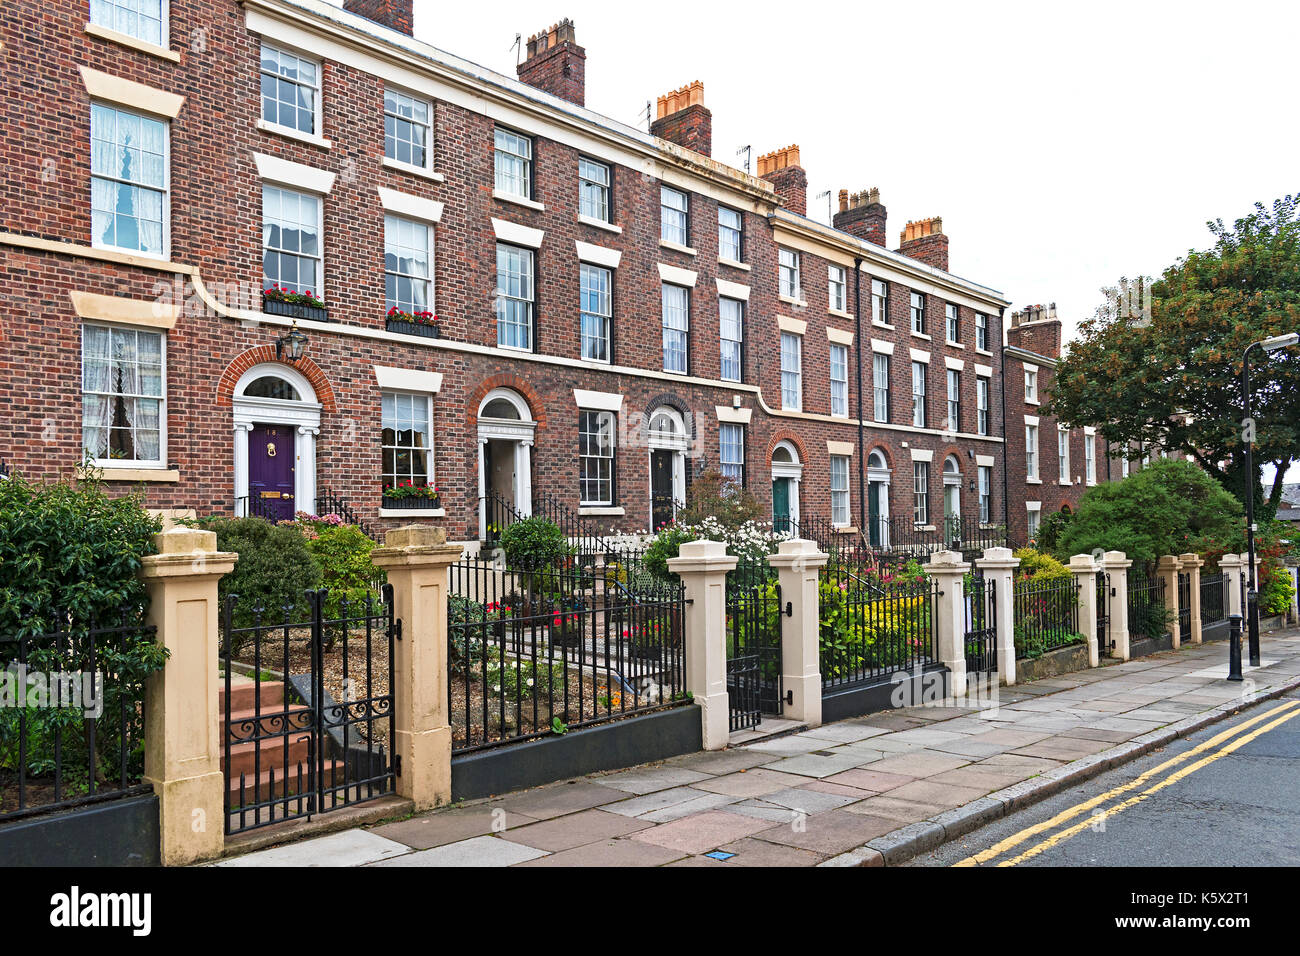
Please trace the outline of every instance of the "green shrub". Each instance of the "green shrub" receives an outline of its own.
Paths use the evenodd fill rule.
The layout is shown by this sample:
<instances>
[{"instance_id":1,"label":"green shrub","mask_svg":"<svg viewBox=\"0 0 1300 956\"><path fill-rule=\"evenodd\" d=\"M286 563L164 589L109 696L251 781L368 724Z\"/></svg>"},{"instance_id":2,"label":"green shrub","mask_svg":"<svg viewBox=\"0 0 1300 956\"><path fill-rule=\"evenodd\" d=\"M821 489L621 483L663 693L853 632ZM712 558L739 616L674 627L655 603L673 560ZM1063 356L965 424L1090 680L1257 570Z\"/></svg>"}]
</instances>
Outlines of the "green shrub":
<instances>
[{"instance_id":1,"label":"green shrub","mask_svg":"<svg viewBox=\"0 0 1300 956\"><path fill-rule=\"evenodd\" d=\"M355 617L363 614L366 600L385 579L385 574L371 562L370 553L377 545L355 525L328 525L315 529L314 534L306 537L307 548L321 569L321 586L330 590L324 613L328 619L342 617L342 603L345 598L349 605L349 615Z\"/></svg>"},{"instance_id":2,"label":"green shrub","mask_svg":"<svg viewBox=\"0 0 1300 956\"><path fill-rule=\"evenodd\" d=\"M1272 616L1287 613L1292 605L1294 590L1290 573L1283 567L1276 567L1264 575L1264 579L1259 598L1260 614Z\"/></svg>"},{"instance_id":3,"label":"green shrub","mask_svg":"<svg viewBox=\"0 0 1300 956\"><path fill-rule=\"evenodd\" d=\"M676 581L679 577L668 569L667 560L678 557L681 545L697 539L699 535L694 529L676 523L663 526L647 547L644 553L642 562L645 569L659 579L670 581Z\"/></svg>"},{"instance_id":4,"label":"green shrub","mask_svg":"<svg viewBox=\"0 0 1300 956\"><path fill-rule=\"evenodd\" d=\"M500 542L510 568L528 571L538 571L559 566L562 560L571 555L573 550L567 541L561 528L552 521L542 516L533 516L514 522L502 532Z\"/></svg>"},{"instance_id":5,"label":"green shrub","mask_svg":"<svg viewBox=\"0 0 1300 956\"><path fill-rule=\"evenodd\" d=\"M716 470L708 470L693 481L688 491L685 507L676 518L678 524L700 524L710 517L727 529L737 529L748 523L762 521L767 518L767 511L750 490Z\"/></svg>"},{"instance_id":6,"label":"green shrub","mask_svg":"<svg viewBox=\"0 0 1300 956\"><path fill-rule=\"evenodd\" d=\"M1043 582L1072 579L1072 573L1064 564L1049 555L1032 548L1023 548L1015 551L1014 555L1021 563L1015 574L1018 580L1028 579L1037 582Z\"/></svg>"},{"instance_id":7,"label":"green shrub","mask_svg":"<svg viewBox=\"0 0 1300 956\"><path fill-rule=\"evenodd\" d=\"M262 620L269 623L283 619L285 605L294 606L294 620L306 620L307 607L303 592L321 587L323 576L319 565L310 550L300 528L292 524L274 525L258 517L230 518L205 518L194 524L216 532L218 551L239 553L239 559L232 572L224 576L219 583L219 593L224 605L227 595L237 595L232 617L235 627L245 627L253 624L258 609L262 609Z\"/></svg>"}]
</instances>

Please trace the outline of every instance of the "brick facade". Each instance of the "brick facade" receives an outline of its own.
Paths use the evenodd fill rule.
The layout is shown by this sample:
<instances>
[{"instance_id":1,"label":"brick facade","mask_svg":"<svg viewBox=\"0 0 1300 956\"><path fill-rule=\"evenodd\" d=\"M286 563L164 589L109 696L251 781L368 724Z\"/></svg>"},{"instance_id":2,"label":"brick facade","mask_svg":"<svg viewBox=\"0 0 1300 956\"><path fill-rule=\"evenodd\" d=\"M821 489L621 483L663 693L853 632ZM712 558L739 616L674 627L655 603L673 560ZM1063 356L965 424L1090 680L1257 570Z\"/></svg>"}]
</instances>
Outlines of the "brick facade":
<instances>
[{"instance_id":1,"label":"brick facade","mask_svg":"<svg viewBox=\"0 0 1300 956\"><path fill-rule=\"evenodd\" d=\"M1003 518L1000 293L916 266L883 248L884 208L877 211L881 241L816 224L785 208L770 183L709 161L709 113L698 101L665 116L679 127L658 130L673 146L614 123L597 127L562 89L526 92L512 79L457 74L422 46L338 11L340 58L322 57L271 13L304 11L283 0L171 0L167 56L87 31L84 2L19 0L0 9L7 54L26 68L4 71L4 107L11 134L0 147L9 174L0 184L0 281L0 396L14 425L0 442L0 456L33 477L67 478L82 458L81 329L86 321L122 322L120 315L78 315L71 292L179 307L179 316L166 334L166 461L150 476L105 474L115 491L143 487L149 505L230 514L234 506L236 443L248 440L232 419L235 384L256 365L285 366L274 351L289 321L261 313L264 156L335 174L323 206L323 296L330 321L297 323L308 338L306 355L292 367L309 382L321 411L313 466L318 490L330 489L380 528L405 522L401 515L380 517L381 368L442 375L432 402L433 474L452 539L479 537L481 403L495 387L521 395L535 424L530 450L532 487L578 510L578 390L620 395L615 512L598 515L601 525L634 531L649 526L650 453L641 423L665 404L685 413L694 441L686 463L688 477L719 464L719 419L747 412L745 481L770 506L772 450L783 440L793 443L804 470L798 493L800 515L830 517L829 442L850 445L850 526L861 526L866 455L878 447L890 466L889 511L896 521L912 514L912 459L930 455L930 516L941 515L943 459L957 458L962 514L976 515L976 460L993 459L993 521ZM170 126L169 248L163 260L91 247L89 106L82 66L186 99ZM380 190L436 204L433 302L442 338L422 339L385 330L385 214ZM266 28L277 45L321 58L321 122L314 139L259 129L260 36L252 27ZM497 224L543 231L536 257L536 339L529 355L496 346ZM394 86L426 96L433 104L433 160L426 174L384 163L384 71L399 40L404 69ZM622 254L613 279L612 357L608 366L580 359L578 243ZM685 377L662 371L662 267L696 273L689 297L689 368ZM494 197L493 131L498 124L533 137L533 190L527 204ZM745 288L743 382L720 381L719 282ZM576 169L581 155L611 168L612 229L580 221ZM690 195L688 252L660 243L660 181ZM781 409L781 329L802 328L802 409ZM890 415L887 427L872 420L872 340L892 346ZM850 334L847 418L831 415L829 344ZM718 206L743 213L743 268L719 260ZM926 428L911 427L911 350L929 353ZM778 246L800 252L802 296L790 302L778 294ZM944 428L947 366L960 366L961 420L955 434ZM990 370L989 434L975 435L976 364ZM928 338L910 333L909 295L914 288L927 296ZM845 311L828 307L828 264L846 269ZM889 322L872 324L871 279L889 282ZM950 301L959 307L960 342L944 342L944 309ZM975 313L988 316L990 351L974 349ZM484 109L483 84L508 105ZM859 365L865 421L859 426ZM1019 419L1009 386L1008 418Z\"/></svg>"}]
</instances>

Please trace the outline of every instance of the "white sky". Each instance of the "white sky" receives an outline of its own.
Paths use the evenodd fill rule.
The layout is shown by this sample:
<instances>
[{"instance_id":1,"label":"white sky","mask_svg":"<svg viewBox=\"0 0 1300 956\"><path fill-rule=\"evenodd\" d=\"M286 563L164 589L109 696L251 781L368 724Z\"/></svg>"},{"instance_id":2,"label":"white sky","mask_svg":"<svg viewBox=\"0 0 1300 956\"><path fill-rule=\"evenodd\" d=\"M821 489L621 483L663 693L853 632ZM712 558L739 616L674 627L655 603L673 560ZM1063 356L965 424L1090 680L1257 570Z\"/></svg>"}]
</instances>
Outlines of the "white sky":
<instances>
[{"instance_id":1,"label":"white sky","mask_svg":"<svg viewBox=\"0 0 1300 956\"><path fill-rule=\"evenodd\" d=\"M587 53L586 106L636 126L647 100L699 78L714 121L714 158L740 166L735 150L749 143L757 154L798 142L809 179L809 214L824 219L827 207L816 193L878 186L889 213L888 240L894 248L906 220L942 215L954 273L1002 290L1015 306L1055 300L1067 333L1100 303L1099 289L1124 275L1157 274L1190 248L1211 244L1204 222L1217 216L1229 221L1300 187L1300 125L1294 121L1294 37L1300 25L1300 3L1095 1L1085 4L998 2L856 3L743 4L702 0L683 5L619 4L586 0L496 0L491 5L415 0L415 36L496 71L514 75L513 42L569 16Z\"/></svg>"}]
</instances>

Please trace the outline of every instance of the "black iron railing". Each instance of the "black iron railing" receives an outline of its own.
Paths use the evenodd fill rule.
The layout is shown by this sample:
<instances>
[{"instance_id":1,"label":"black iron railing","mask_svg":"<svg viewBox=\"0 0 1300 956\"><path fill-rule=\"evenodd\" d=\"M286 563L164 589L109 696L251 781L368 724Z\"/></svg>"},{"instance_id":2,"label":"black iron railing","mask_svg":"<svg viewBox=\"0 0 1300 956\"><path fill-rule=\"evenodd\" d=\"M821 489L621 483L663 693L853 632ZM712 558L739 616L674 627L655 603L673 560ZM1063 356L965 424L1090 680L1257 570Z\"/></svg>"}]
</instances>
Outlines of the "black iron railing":
<instances>
[{"instance_id":1,"label":"black iron railing","mask_svg":"<svg viewBox=\"0 0 1300 956\"><path fill-rule=\"evenodd\" d=\"M726 677L729 702L729 727L732 732L756 727L763 715L780 716L782 709L781 670L781 645L783 606L775 572L764 563L741 561L727 576L726 599L727 654Z\"/></svg>"},{"instance_id":2,"label":"black iron railing","mask_svg":"<svg viewBox=\"0 0 1300 956\"><path fill-rule=\"evenodd\" d=\"M967 575L963 583L963 591L965 618L964 639L966 670L970 672L994 673L998 672L997 647L997 621L995 591L995 581L975 573Z\"/></svg>"},{"instance_id":3,"label":"black iron railing","mask_svg":"<svg viewBox=\"0 0 1300 956\"><path fill-rule=\"evenodd\" d=\"M275 504L256 495L242 496L235 499L235 515L242 517L257 517L273 522L286 519L285 515L280 512ZM293 518L290 513L287 518Z\"/></svg>"},{"instance_id":4,"label":"black iron railing","mask_svg":"<svg viewBox=\"0 0 1300 956\"><path fill-rule=\"evenodd\" d=\"M820 660L823 690L877 681L899 671L906 671L933 662L935 650L935 602L942 593L929 578L888 581L869 572L859 573L847 567L827 565L819 576Z\"/></svg>"},{"instance_id":5,"label":"black iron railing","mask_svg":"<svg viewBox=\"0 0 1300 956\"><path fill-rule=\"evenodd\" d=\"M1096 630L1098 647L1100 656L1108 656L1112 648L1112 643L1110 637L1110 626L1113 610L1112 605L1113 589L1109 572L1099 571L1096 576Z\"/></svg>"},{"instance_id":6,"label":"black iron railing","mask_svg":"<svg viewBox=\"0 0 1300 956\"><path fill-rule=\"evenodd\" d=\"M685 597L680 583L662 581L646 572L632 551L597 566L576 561L529 570L470 557L452 566L449 602L449 698L454 753L466 752L535 738L683 702L685 689Z\"/></svg>"},{"instance_id":7,"label":"black iron railing","mask_svg":"<svg viewBox=\"0 0 1300 956\"><path fill-rule=\"evenodd\" d=\"M52 631L0 635L0 684L4 684L6 703L0 710L0 822L8 822L51 811L79 807L142 792L144 729L144 680L151 669L142 650L155 644L155 628L144 623L144 607L131 606L87 625L63 613L53 616L59 623Z\"/></svg>"},{"instance_id":8,"label":"black iron railing","mask_svg":"<svg viewBox=\"0 0 1300 956\"><path fill-rule=\"evenodd\" d=\"M1179 620L1179 631L1181 640L1186 640L1190 637L1191 617L1191 573L1178 572L1177 577L1177 585Z\"/></svg>"},{"instance_id":9,"label":"black iron railing","mask_svg":"<svg viewBox=\"0 0 1300 956\"><path fill-rule=\"evenodd\" d=\"M363 520L359 518L354 510L346 499L333 493L328 489L320 489L317 494L314 504L314 515L321 516L334 513L348 523L359 527L366 536L382 543L382 538Z\"/></svg>"},{"instance_id":10,"label":"black iron railing","mask_svg":"<svg viewBox=\"0 0 1300 956\"><path fill-rule=\"evenodd\" d=\"M1013 637L1018 658L1036 658L1049 651L1072 644L1085 642L1087 638L1079 632L1078 612L1080 586L1071 577L1052 580L1020 580L1013 583Z\"/></svg>"},{"instance_id":11,"label":"black iron railing","mask_svg":"<svg viewBox=\"0 0 1300 956\"><path fill-rule=\"evenodd\" d=\"M274 608L246 607L234 593L226 595L222 606L220 664L223 676L220 696L226 833L235 833L335 810L394 791L397 769L394 763L393 663L397 634L390 584L379 592L351 602L342 592L309 590Z\"/></svg>"},{"instance_id":12,"label":"black iron railing","mask_svg":"<svg viewBox=\"0 0 1300 956\"><path fill-rule=\"evenodd\" d=\"M1152 574L1141 568L1129 568L1127 578L1128 595L1127 600L1128 626L1129 634L1151 638L1161 638L1166 632L1170 617L1165 600L1165 578Z\"/></svg>"},{"instance_id":13,"label":"black iron railing","mask_svg":"<svg viewBox=\"0 0 1300 956\"><path fill-rule=\"evenodd\" d=\"M1200 583L1200 617L1202 625L1214 624L1227 619L1227 576L1220 572L1216 574L1202 575Z\"/></svg>"},{"instance_id":14,"label":"black iron railing","mask_svg":"<svg viewBox=\"0 0 1300 956\"><path fill-rule=\"evenodd\" d=\"M967 552L981 552L986 548L1007 546L1008 540L1005 526L980 522L975 518L960 516L945 517L931 526L919 526L909 519L895 519L876 516L868 519L866 539L870 548L876 551L902 553L918 556L939 550L953 550Z\"/></svg>"}]
</instances>

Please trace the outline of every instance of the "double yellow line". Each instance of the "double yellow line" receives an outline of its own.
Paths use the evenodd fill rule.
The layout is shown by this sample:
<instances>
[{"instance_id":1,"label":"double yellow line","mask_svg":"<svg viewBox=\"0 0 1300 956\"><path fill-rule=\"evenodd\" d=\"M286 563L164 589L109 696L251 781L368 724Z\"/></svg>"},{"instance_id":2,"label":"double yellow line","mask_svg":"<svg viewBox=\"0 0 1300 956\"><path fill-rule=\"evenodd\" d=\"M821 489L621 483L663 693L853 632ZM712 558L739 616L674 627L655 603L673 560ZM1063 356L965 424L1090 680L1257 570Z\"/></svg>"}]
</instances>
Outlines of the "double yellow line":
<instances>
[{"instance_id":1,"label":"double yellow line","mask_svg":"<svg viewBox=\"0 0 1300 956\"><path fill-rule=\"evenodd\" d=\"M1251 718L1144 772L1133 780L1084 801L1000 841L987 849L957 862L954 866L969 867L988 863L1084 814L1088 814L1115 798L1145 786L1166 771L1174 771L1137 794L1058 831L997 864L1002 867L1017 865L1138 804L1154 794L1288 721L1300 715L1300 700L1293 700ZM1180 769L1173 769L1197 757L1195 761ZM1245 733L1249 728L1263 724Z\"/></svg>"}]
</instances>

